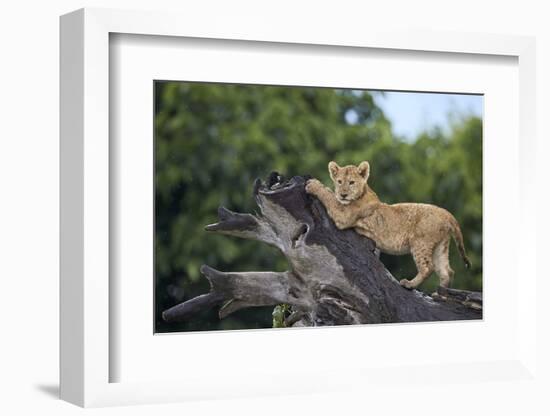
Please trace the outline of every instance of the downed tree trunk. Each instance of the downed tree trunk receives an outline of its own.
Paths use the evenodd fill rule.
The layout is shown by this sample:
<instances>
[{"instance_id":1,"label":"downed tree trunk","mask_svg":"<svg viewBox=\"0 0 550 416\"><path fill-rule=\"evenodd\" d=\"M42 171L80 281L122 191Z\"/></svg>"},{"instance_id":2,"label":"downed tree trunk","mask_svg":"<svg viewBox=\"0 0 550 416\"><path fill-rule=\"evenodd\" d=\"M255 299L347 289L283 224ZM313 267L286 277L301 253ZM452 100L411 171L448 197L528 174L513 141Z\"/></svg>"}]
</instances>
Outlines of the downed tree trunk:
<instances>
[{"instance_id":1,"label":"downed tree trunk","mask_svg":"<svg viewBox=\"0 0 550 416\"><path fill-rule=\"evenodd\" d=\"M203 264L200 271L211 283L210 292L177 305L165 311L162 317L167 321L180 321L188 319L199 311L222 305L219 312L220 319L242 308L283 304L288 304L292 313L286 320L286 326L317 326L353 324L463 320L481 319L481 294L473 292L445 290L438 293L437 300L418 291L403 288L384 266L374 252L376 244L352 230L338 230L319 200L306 194L304 187L307 177L296 176L285 182L277 173L272 173L266 183L256 180L254 187L254 196L261 211L260 215L234 213L222 207L218 210L219 222L205 227L207 231L256 240L275 246L285 255L291 268L285 272L221 272Z\"/></svg>"}]
</instances>

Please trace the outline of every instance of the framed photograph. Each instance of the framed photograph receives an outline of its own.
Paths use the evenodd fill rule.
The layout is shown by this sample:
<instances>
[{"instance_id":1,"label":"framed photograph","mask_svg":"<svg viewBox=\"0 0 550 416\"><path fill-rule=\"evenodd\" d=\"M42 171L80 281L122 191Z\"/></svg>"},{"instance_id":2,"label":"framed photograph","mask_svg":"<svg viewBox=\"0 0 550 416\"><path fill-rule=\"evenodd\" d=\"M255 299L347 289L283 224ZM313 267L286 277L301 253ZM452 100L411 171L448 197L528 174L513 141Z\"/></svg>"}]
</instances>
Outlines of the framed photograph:
<instances>
[{"instance_id":1,"label":"framed photograph","mask_svg":"<svg viewBox=\"0 0 550 416\"><path fill-rule=\"evenodd\" d=\"M417 384L533 379L536 336L533 290L537 276L529 249L537 219L523 214L536 204L528 178L534 173L534 39L503 35L376 31L328 33L314 24L307 36L293 28L243 26L237 35L230 25L205 25L182 16L160 13L83 9L61 17L61 398L82 406L97 406L363 389L384 389L398 381ZM505 263L500 260L511 240L519 242ZM502 238L502 223L506 223L507 239Z\"/></svg>"},{"instance_id":2,"label":"framed photograph","mask_svg":"<svg viewBox=\"0 0 550 416\"><path fill-rule=\"evenodd\" d=\"M169 332L371 324L482 319L482 123L483 95L381 91L311 87L172 81L155 81L155 333ZM214 233L258 242L234 241ZM261 213L254 215L231 211L253 212L256 204ZM335 160L348 160L356 164L339 165ZM391 273L411 276L398 281ZM278 172L295 172L288 179ZM452 239L458 250L449 251ZM316 177L332 184L328 188ZM402 203L416 199L425 203ZM453 267L460 270L456 281ZM210 264L199 267L207 258Z\"/></svg>"}]
</instances>

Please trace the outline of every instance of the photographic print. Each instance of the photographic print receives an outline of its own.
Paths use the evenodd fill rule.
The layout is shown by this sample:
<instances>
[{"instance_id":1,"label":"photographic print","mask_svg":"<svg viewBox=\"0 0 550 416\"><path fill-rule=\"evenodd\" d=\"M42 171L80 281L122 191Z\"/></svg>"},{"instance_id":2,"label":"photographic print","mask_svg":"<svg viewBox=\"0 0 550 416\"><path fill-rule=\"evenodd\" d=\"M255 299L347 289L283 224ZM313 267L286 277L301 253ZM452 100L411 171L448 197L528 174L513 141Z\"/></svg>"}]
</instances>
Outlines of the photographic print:
<instances>
[{"instance_id":1,"label":"photographic print","mask_svg":"<svg viewBox=\"0 0 550 416\"><path fill-rule=\"evenodd\" d=\"M483 95L216 83L155 81L154 137L155 191L155 333L173 332L304 327L482 319L482 125Z\"/></svg>"}]
</instances>

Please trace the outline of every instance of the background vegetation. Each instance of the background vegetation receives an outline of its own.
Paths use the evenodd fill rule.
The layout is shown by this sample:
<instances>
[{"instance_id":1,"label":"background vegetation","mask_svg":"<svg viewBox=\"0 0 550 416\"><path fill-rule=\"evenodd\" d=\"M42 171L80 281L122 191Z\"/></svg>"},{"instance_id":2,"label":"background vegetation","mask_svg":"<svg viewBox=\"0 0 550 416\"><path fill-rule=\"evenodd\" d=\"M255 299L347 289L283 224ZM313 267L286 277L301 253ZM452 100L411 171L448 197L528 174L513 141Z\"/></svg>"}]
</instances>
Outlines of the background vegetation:
<instances>
[{"instance_id":1,"label":"background vegetation","mask_svg":"<svg viewBox=\"0 0 550 416\"><path fill-rule=\"evenodd\" d=\"M481 291L482 279L482 123L478 117L456 118L449 133L436 129L420 134L414 141L393 136L391 125L373 99L375 92L313 88L172 82L155 82L155 197L156 209L155 264L156 332L198 330L260 328L271 327L273 307L243 310L220 322L215 311L206 312L191 322L180 324L166 324L160 318L160 312L182 301L208 291L208 281L199 274L199 266L204 263L223 271L282 270L287 268L285 259L277 250L260 243L207 233L203 229L205 225L216 221L219 204L238 212L254 212L256 207L250 194L255 177L265 178L273 169L288 176L310 174L330 185L326 164L332 159L342 165L369 160L371 165L370 185L384 202L419 202L432 203L446 208L456 216L463 230L466 248L473 265L471 270L465 269L454 246L451 250L451 263L456 273L453 287ZM383 256L382 261L397 278L411 278L416 272L411 256ZM420 287L430 293L437 285L437 277L433 276Z\"/></svg>"}]
</instances>

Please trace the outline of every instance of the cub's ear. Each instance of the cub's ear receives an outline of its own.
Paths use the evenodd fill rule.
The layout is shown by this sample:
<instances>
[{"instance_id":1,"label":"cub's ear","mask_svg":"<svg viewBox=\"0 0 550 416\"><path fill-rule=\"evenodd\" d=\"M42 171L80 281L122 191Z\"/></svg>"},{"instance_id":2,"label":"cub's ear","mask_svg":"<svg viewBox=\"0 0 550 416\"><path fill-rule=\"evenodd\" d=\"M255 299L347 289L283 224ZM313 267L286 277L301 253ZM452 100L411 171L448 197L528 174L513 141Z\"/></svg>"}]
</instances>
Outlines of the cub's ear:
<instances>
[{"instance_id":1,"label":"cub's ear","mask_svg":"<svg viewBox=\"0 0 550 416\"><path fill-rule=\"evenodd\" d=\"M360 163L357 169L359 175L366 179L368 179L370 172L370 166L368 162L366 161L364 161Z\"/></svg>"},{"instance_id":2,"label":"cub's ear","mask_svg":"<svg viewBox=\"0 0 550 416\"><path fill-rule=\"evenodd\" d=\"M335 179L334 178L337 174L340 168L336 162L332 161L328 163L328 168L331 179Z\"/></svg>"}]
</instances>

